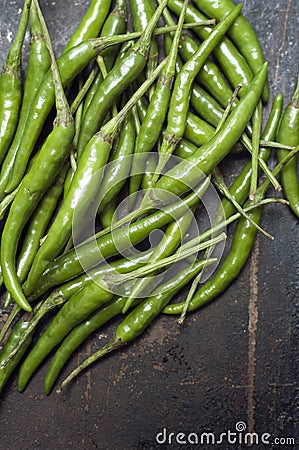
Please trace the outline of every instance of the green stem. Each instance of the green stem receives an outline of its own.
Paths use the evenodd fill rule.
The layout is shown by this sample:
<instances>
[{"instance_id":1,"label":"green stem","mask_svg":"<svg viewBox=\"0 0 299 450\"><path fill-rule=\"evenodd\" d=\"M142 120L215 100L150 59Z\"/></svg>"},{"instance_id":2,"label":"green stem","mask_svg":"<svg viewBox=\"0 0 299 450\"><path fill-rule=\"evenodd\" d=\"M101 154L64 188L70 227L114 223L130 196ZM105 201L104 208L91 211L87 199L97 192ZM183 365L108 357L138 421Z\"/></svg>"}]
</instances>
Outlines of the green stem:
<instances>
[{"instance_id":1,"label":"green stem","mask_svg":"<svg viewBox=\"0 0 299 450\"><path fill-rule=\"evenodd\" d=\"M262 103L260 99L253 115L252 126L252 170L250 187L249 196L249 200L253 201L257 189L258 179L258 160L260 144L261 131L262 121Z\"/></svg>"}]
</instances>

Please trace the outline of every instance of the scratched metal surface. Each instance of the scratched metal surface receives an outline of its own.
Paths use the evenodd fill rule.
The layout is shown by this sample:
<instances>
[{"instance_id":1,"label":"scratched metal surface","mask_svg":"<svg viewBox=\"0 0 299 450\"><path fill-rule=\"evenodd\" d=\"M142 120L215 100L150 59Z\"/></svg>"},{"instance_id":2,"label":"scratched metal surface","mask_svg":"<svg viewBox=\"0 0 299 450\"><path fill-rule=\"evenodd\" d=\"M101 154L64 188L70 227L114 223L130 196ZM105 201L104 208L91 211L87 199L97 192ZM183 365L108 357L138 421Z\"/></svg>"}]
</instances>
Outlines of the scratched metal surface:
<instances>
[{"instance_id":1,"label":"scratched metal surface","mask_svg":"<svg viewBox=\"0 0 299 450\"><path fill-rule=\"evenodd\" d=\"M41 385L47 364L43 365L22 395L16 391L16 377L12 378L0 399L0 450L33 448L56 449L151 449L163 447L156 439L157 433L167 430L167 441L172 440L170 433L213 433L217 438L222 433L235 432L237 422L245 422L248 431L254 431L260 436L264 433L271 434L271 439L295 437L298 417L298 352L298 271L299 233L298 222L286 207L276 205L265 208L262 224L277 239L272 243L262 236L258 237L250 260L236 282L216 301L200 311L189 316L184 326L179 326L174 318L160 317L140 339L125 350L111 355L86 373L64 393L44 397ZM299 4L298 0L244 0L242 10L257 32L267 59L270 63L269 74L271 97L280 92L284 93L286 103L295 87L299 57ZM41 1L57 53L62 50L69 36L87 7L88 1ZM0 61L2 65L18 20L22 1L1 0L0 9ZM62 374L67 374L77 361L97 347L100 340L96 337L89 341L71 361ZM206 449L244 449L245 444L227 443L197 446ZM265 448L296 448L281 441L280 445L267 445ZM180 448L193 448L197 445L182 444ZM180 446L165 443L164 447L175 448ZM231 165L237 172L238 161ZM261 443L256 448L264 448ZM159 435L162 442L165 436Z\"/></svg>"}]
</instances>

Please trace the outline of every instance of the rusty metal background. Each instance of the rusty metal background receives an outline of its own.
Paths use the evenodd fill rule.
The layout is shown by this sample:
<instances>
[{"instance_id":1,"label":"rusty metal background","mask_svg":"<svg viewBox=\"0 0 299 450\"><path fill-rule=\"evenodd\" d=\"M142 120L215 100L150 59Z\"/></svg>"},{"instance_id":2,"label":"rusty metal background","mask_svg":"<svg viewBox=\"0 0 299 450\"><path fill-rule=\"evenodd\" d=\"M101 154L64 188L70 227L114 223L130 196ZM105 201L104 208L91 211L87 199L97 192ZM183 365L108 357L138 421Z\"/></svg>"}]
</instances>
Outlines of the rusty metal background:
<instances>
[{"instance_id":1,"label":"rusty metal background","mask_svg":"<svg viewBox=\"0 0 299 450\"><path fill-rule=\"evenodd\" d=\"M237 281L216 301L188 317L183 327L173 318L164 316L155 321L141 338L123 351L115 353L95 365L62 394L53 393L48 397L44 397L42 384L48 362L43 365L22 394L16 391L16 377L12 378L0 399L0 450L30 449L61 450L186 448L221 449L242 449L248 447L240 440L245 433L237 433L236 426L242 428L242 421L249 432L255 431L261 439L263 433L271 434L269 446L261 443L253 448L294 449L299 447L288 443L287 438L298 438L298 350L299 232L298 221L285 206L274 205L265 207L262 225L276 237L274 243L259 235L251 257ZM258 34L269 66L271 97L280 92L284 94L286 104L294 90L299 67L299 0L243 0L243 12ZM41 1L57 53L66 45L68 38L87 8L89 1L63 0ZM18 23L22 0L0 2L0 64L4 60ZM218 438L229 431L236 433L237 442L195 445L188 443L175 444L175 439L194 438L194 434L213 433ZM64 377L75 364L99 345L106 338L103 334L89 340L72 359L63 372ZM236 171L241 161L237 160L232 163L232 169ZM279 444L274 442L275 437L281 439ZM103 332L109 334L109 327Z\"/></svg>"}]
</instances>

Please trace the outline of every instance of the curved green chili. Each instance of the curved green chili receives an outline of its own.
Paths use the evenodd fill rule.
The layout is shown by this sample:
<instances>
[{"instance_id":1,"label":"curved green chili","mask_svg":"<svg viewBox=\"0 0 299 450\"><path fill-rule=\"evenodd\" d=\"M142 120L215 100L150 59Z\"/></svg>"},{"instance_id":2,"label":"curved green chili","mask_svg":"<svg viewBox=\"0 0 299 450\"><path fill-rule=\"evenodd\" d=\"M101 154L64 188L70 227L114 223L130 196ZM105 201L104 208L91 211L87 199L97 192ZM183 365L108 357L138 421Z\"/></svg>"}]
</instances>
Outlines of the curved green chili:
<instances>
[{"instance_id":1,"label":"curved green chili","mask_svg":"<svg viewBox=\"0 0 299 450\"><path fill-rule=\"evenodd\" d=\"M50 324L41 336L22 364L19 372L18 381L18 390L22 391L37 368L54 347L66 336L71 329L84 319L101 305L111 300L114 294L108 291L108 286L104 287L106 283L102 282L102 287L94 283L89 284L83 289L74 294L68 302L64 304L57 314L54 317Z\"/></svg>"},{"instance_id":2,"label":"curved green chili","mask_svg":"<svg viewBox=\"0 0 299 450\"><path fill-rule=\"evenodd\" d=\"M153 14L156 8L156 6L153 0L129 0L130 10L132 18L133 29L136 31L141 31L145 29ZM153 37L150 45L147 64L146 67L146 76L149 76L155 68L157 66L159 54L157 39ZM154 89L152 87L150 92ZM150 98L151 94L149 92Z\"/></svg>"},{"instance_id":3,"label":"curved green chili","mask_svg":"<svg viewBox=\"0 0 299 450\"><path fill-rule=\"evenodd\" d=\"M136 132L132 114L130 113L126 119L120 133L120 135L116 150L111 161L105 171L103 179L99 188L99 193L100 203L98 212L101 214L109 205L124 185L130 172L131 166L131 158L128 156L133 154L135 146Z\"/></svg>"},{"instance_id":4,"label":"curved green chili","mask_svg":"<svg viewBox=\"0 0 299 450\"><path fill-rule=\"evenodd\" d=\"M206 60L196 77L196 81L205 87L205 88L215 100L219 102L224 107L226 107L232 96L233 92L217 66L211 59ZM188 61L197 50L198 48L198 43L190 35L184 32L181 35L179 50L180 55L184 62ZM163 16L165 23L169 26L173 26L175 22L168 9L166 7L163 12ZM166 35L164 39L164 44L166 48L166 52L168 53L167 47L169 46L169 35Z\"/></svg>"},{"instance_id":5,"label":"curved green chili","mask_svg":"<svg viewBox=\"0 0 299 450\"><path fill-rule=\"evenodd\" d=\"M230 187L230 192L238 203L242 205L247 198L249 193L251 174L251 161L248 161L239 175ZM275 139L282 110L283 97L280 93L274 99L267 123L263 132L262 137L265 141L272 141ZM230 201L224 198L222 204L225 214L227 218L235 212L235 208ZM260 146L260 157L265 161L267 161L271 152L271 148Z\"/></svg>"},{"instance_id":6,"label":"curved green chili","mask_svg":"<svg viewBox=\"0 0 299 450\"><path fill-rule=\"evenodd\" d=\"M244 217L241 217L238 222L231 247L230 251L218 270L213 277L208 280L196 293L192 299L188 307L188 311L192 311L202 306L208 302L214 299L224 291L239 274L247 261L251 251L257 232L257 228ZM254 201L259 202L264 198L270 183L268 178L259 187L256 192ZM184 302L170 305L165 308L163 312L170 314L180 314L184 307ZM247 212L255 223L259 224L261 216L261 207L257 207ZM276 176L286 163L285 159L273 169ZM276 128L279 122L276 120ZM299 148L295 148L296 153ZM252 205L252 201L248 204Z\"/></svg>"},{"instance_id":7,"label":"curved green chili","mask_svg":"<svg viewBox=\"0 0 299 450\"><path fill-rule=\"evenodd\" d=\"M153 31L158 21L162 11L165 6L166 0L155 12L139 40L128 50L123 58L119 59L107 76L100 85L83 117L83 123L78 144L78 151L81 155L91 138L98 131L109 109L113 103L128 86L131 82L137 78L144 68L146 64Z\"/></svg>"}]
</instances>

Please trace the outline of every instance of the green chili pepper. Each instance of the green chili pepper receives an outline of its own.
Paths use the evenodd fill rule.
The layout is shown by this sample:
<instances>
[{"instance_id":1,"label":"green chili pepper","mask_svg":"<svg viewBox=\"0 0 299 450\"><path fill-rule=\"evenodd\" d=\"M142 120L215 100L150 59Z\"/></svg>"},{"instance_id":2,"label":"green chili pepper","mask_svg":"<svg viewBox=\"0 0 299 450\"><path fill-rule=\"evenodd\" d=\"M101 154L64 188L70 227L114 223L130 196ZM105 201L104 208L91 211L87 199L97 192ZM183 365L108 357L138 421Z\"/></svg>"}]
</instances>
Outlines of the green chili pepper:
<instances>
[{"instance_id":1,"label":"green chili pepper","mask_svg":"<svg viewBox=\"0 0 299 450\"><path fill-rule=\"evenodd\" d=\"M67 45L62 53L65 53L72 48L91 38L96 38L99 34L109 11L111 4L111 0L91 0L90 4L84 16L80 22L78 26L70 38Z\"/></svg>"},{"instance_id":2,"label":"green chili pepper","mask_svg":"<svg viewBox=\"0 0 299 450\"><path fill-rule=\"evenodd\" d=\"M26 74L26 77L22 102L19 119L18 119L16 132L12 143L1 170L1 179L5 179L5 175L13 163L16 154L16 150L20 144L23 133L25 128L26 122L33 98L38 89L43 78L50 67L50 59L45 42L39 20L38 19L34 3L31 3L30 12L30 32L31 38L30 51Z\"/></svg>"},{"instance_id":3,"label":"green chili pepper","mask_svg":"<svg viewBox=\"0 0 299 450\"><path fill-rule=\"evenodd\" d=\"M18 378L18 390L22 391L37 368L54 347L66 336L71 329L84 319L101 305L111 300L114 294L110 292L103 281L100 286L94 283L90 283L83 289L74 294L70 300L64 305L54 317L50 324L41 336L21 366Z\"/></svg>"},{"instance_id":4,"label":"green chili pepper","mask_svg":"<svg viewBox=\"0 0 299 450\"><path fill-rule=\"evenodd\" d=\"M66 244L71 235L73 222L74 212L76 210L77 217L84 217L90 206L90 202L97 194L102 174L100 170L107 162L113 141L117 133L119 128L136 102L136 100L142 96L158 75L164 64L163 60L150 78L146 80L140 88L122 109L119 113L103 126L99 132L92 137L80 159L69 190L47 235L34 260L26 282L26 288L32 292L33 288L48 265L55 257L59 255ZM82 225L83 229L86 224L85 222Z\"/></svg>"},{"instance_id":5,"label":"green chili pepper","mask_svg":"<svg viewBox=\"0 0 299 450\"><path fill-rule=\"evenodd\" d=\"M241 217L238 222L230 251L226 258L222 263L219 269L212 278L209 279L195 294L188 307L188 311L192 311L202 306L215 298L226 289L239 274L247 261L251 251L257 232L257 228L245 218ZM259 202L264 198L270 183L268 178L259 187L256 192L254 202ZM179 314L183 311L184 303L177 303L166 307L163 312L170 314ZM261 217L261 207L256 207L251 210L245 211L250 214L251 220L258 224ZM277 175L285 165L292 155L290 154L274 168L273 172ZM292 153L298 152L299 147ZM248 204L252 206L252 201ZM277 126L279 122L275 121ZM232 215L229 220L232 219Z\"/></svg>"},{"instance_id":6,"label":"green chili pepper","mask_svg":"<svg viewBox=\"0 0 299 450\"><path fill-rule=\"evenodd\" d=\"M220 65L225 75L234 89L240 84L244 86L248 84L253 77L253 73L243 57L240 54L232 42L227 38L225 36L214 50L213 54ZM191 5L189 5L186 15L186 22L199 20L206 20L205 16L201 14L198 10ZM175 14L179 15L182 5L182 0L169 0L168 6ZM206 27L199 27L194 29L195 33L203 40L211 33L211 29ZM241 96L242 91L241 89L240 94ZM226 107L226 104L222 106Z\"/></svg>"},{"instance_id":7,"label":"green chili pepper","mask_svg":"<svg viewBox=\"0 0 299 450\"><path fill-rule=\"evenodd\" d=\"M93 245L88 243L81 247L80 251L86 252L81 255L85 261L88 254L88 264L92 267L100 263L98 249L99 249L103 258L107 258L128 247L128 238L132 246L142 241L148 236L151 231L166 225L171 221L179 217L195 204L196 204L204 191L209 180L209 178L196 187L193 192L184 199L169 205L147 217L141 219L135 223L130 224L128 228L120 228L109 234L106 234L97 239L97 248ZM82 273L82 267L77 253L73 250L49 264L48 268L44 273L34 291L44 292L51 287L64 282ZM28 288L25 282L24 289L27 294L30 293Z\"/></svg>"},{"instance_id":8,"label":"green chili pepper","mask_svg":"<svg viewBox=\"0 0 299 450\"><path fill-rule=\"evenodd\" d=\"M75 369L71 373L60 385L60 390L66 387L67 384L76 377L79 373L101 357L112 351L137 338L149 325L158 315L175 294L180 290L203 268L204 264L211 262L209 261L199 261L190 268L183 269L182 272L168 283L167 289L163 288L163 293L155 293L150 297L144 300L135 307L124 319L118 326L116 330L115 335L106 345L85 360ZM52 377L50 371L49 378L45 379L46 384L46 388L51 387Z\"/></svg>"},{"instance_id":9,"label":"green chili pepper","mask_svg":"<svg viewBox=\"0 0 299 450\"><path fill-rule=\"evenodd\" d=\"M283 113L277 136L277 141L282 144L287 144L293 146L297 146L299 143L299 76L298 79L297 86L290 102L285 109ZM299 191L298 168L298 157L296 154L282 170L280 176L281 181L286 198L289 202L291 209L298 218L299 216ZM281 161L286 156L288 152L287 150L279 149L277 152L278 161Z\"/></svg>"},{"instance_id":10,"label":"green chili pepper","mask_svg":"<svg viewBox=\"0 0 299 450\"><path fill-rule=\"evenodd\" d=\"M180 37L184 21L186 8L189 0L185 0L183 6L180 16L177 29L175 33L171 48L169 52L167 62L160 76L153 93L147 111L136 139L135 154L151 152L160 137L164 121L167 115L175 72L175 68ZM142 158L135 158L132 162L132 173L130 179L130 196L138 191L142 178Z\"/></svg>"},{"instance_id":11,"label":"green chili pepper","mask_svg":"<svg viewBox=\"0 0 299 450\"><path fill-rule=\"evenodd\" d=\"M28 161L45 122L53 106L55 98L54 91L54 86L51 72L48 72L44 78L37 92L32 101L30 112L22 138L22 144L15 150L16 154L16 159L11 161L9 167L2 168L0 179L0 198L3 197L4 192L11 192L20 182L26 169ZM72 48L66 52L59 58L57 62L63 86L69 85L74 78L102 51L108 47L140 37L140 31L135 33L113 36L109 36L96 39L91 39L83 42L77 46ZM165 28L156 30L157 34L166 32Z\"/></svg>"},{"instance_id":12,"label":"green chili pepper","mask_svg":"<svg viewBox=\"0 0 299 450\"><path fill-rule=\"evenodd\" d=\"M27 349L32 341L33 335L29 334L26 339L24 343L20 349L9 362L4 368L0 369L0 394L3 389L9 378L23 357ZM27 328L29 322L28 321L26 316L19 320L10 333L9 337L5 345L0 354L0 366L7 357L11 351L18 343L24 332Z\"/></svg>"},{"instance_id":13,"label":"green chili pepper","mask_svg":"<svg viewBox=\"0 0 299 450\"><path fill-rule=\"evenodd\" d=\"M17 267L17 275L21 283L25 280L35 255L41 243L41 241L52 217L63 189L63 185L68 165L65 165L58 177L54 182L54 183L45 194L34 211L27 227L18 256ZM11 298L10 294L7 291L6 303L10 302Z\"/></svg>"},{"instance_id":14,"label":"green chili pepper","mask_svg":"<svg viewBox=\"0 0 299 450\"><path fill-rule=\"evenodd\" d=\"M157 189L169 190L178 195L186 191L187 187L198 181L198 168L205 174L209 174L214 167L227 155L233 146L238 140L249 120L260 97L263 88L267 73L268 64L266 63L254 78L248 87L245 94L237 105L233 110L223 126L207 143L202 146L187 160L176 165L160 178L156 185ZM193 167L195 167L195 173L193 174Z\"/></svg>"},{"instance_id":15,"label":"green chili pepper","mask_svg":"<svg viewBox=\"0 0 299 450\"><path fill-rule=\"evenodd\" d=\"M249 193L251 174L251 161L248 162L243 169L230 188L230 192L238 203L242 205L247 198ZM276 134L282 110L283 96L279 93L274 99L267 123L263 132L262 137L265 141L272 141L276 138ZM226 217L230 217L235 212L235 208L230 201L224 198L222 202L222 206ZM266 147L260 146L260 156L263 160L267 161L270 156L271 149Z\"/></svg>"},{"instance_id":16,"label":"green chili pepper","mask_svg":"<svg viewBox=\"0 0 299 450\"><path fill-rule=\"evenodd\" d=\"M176 221L170 223L167 228L161 240L154 250L150 259L150 263L157 261L172 254L184 238L187 231L191 223L193 217L194 208L187 212L180 218ZM122 311L125 313L131 306L135 299L141 296L144 297L146 292L149 296L148 289L149 285L151 284L151 290L155 289L151 282L151 278L142 277L136 281L132 288ZM157 278L154 282L159 284Z\"/></svg>"},{"instance_id":17,"label":"green chili pepper","mask_svg":"<svg viewBox=\"0 0 299 450\"><path fill-rule=\"evenodd\" d=\"M78 144L78 151L81 155L87 144L91 138L99 129L109 109L113 103L128 86L131 82L137 78L144 68L146 64L153 31L158 21L162 11L165 6L166 0L155 12L141 37L132 48L130 48L123 58L119 60L100 85L87 110L84 116L84 123L80 134L80 138Z\"/></svg>"},{"instance_id":18,"label":"green chili pepper","mask_svg":"<svg viewBox=\"0 0 299 450\"><path fill-rule=\"evenodd\" d=\"M114 8L107 18L103 26L101 33L101 37L108 36L119 35L125 33L127 28L127 19L126 2L123 0L117 0ZM119 51L120 47L118 44L110 49L102 52L101 55L104 59L107 70L109 72L113 66L116 57Z\"/></svg>"},{"instance_id":19,"label":"green chili pepper","mask_svg":"<svg viewBox=\"0 0 299 450\"><path fill-rule=\"evenodd\" d=\"M196 81L201 85L224 107L226 107L233 93L232 89L228 86L227 82L217 66L211 59L206 60L196 77ZM190 35L185 32L183 32L181 36L179 50L180 56L186 63L198 49L198 43ZM173 26L175 22L172 16L166 7L163 12L163 18L168 26ZM168 34L164 38L166 49L167 47Z\"/></svg>"},{"instance_id":20,"label":"green chili pepper","mask_svg":"<svg viewBox=\"0 0 299 450\"><path fill-rule=\"evenodd\" d=\"M97 284L99 280L102 280L103 276L112 273L124 274L130 271L135 270L146 263L153 251L147 251L135 256L134 259L123 259L112 262L108 265L107 264L91 269L86 275L86 273L62 285L58 288L52 291L47 298L39 303L37 308L34 309L34 313L28 322L26 329L23 334L15 345L1 362L2 367L5 367L23 345L28 337L36 328L39 323L45 316L58 307L60 307L76 294L83 291L88 284L91 288L91 283ZM13 311L12 321L18 312ZM38 292L36 292L36 297L40 296ZM97 291L98 287L97 285L94 290ZM20 319L22 322L23 318Z\"/></svg>"},{"instance_id":21,"label":"green chili pepper","mask_svg":"<svg viewBox=\"0 0 299 450\"><path fill-rule=\"evenodd\" d=\"M232 26L228 31L228 35L244 57L254 74L264 65L264 56L258 39L252 27L243 15L240 15ZM209 0L193 0L198 9L208 16L209 16L218 20L222 20L235 6L231 0L221 0L216 2L212 2ZM265 102L267 102L269 98L269 86L267 81L266 81L262 97Z\"/></svg>"},{"instance_id":22,"label":"green chili pepper","mask_svg":"<svg viewBox=\"0 0 299 450\"><path fill-rule=\"evenodd\" d=\"M141 31L145 29L153 14L156 8L156 6L153 0L129 0L130 9L132 17L132 22L134 31ZM145 75L149 77L157 65L159 56L158 45L157 41L155 37L153 37L150 45L147 64L146 63L146 68ZM151 88L149 94L151 98L151 92L154 88Z\"/></svg>"},{"instance_id":23,"label":"green chili pepper","mask_svg":"<svg viewBox=\"0 0 299 450\"><path fill-rule=\"evenodd\" d=\"M176 76L171 96L167 119L167 124L159 154L160 155L157 167L157 173L153 176L152 181L153 187L158 179L168 159L168 155L172 154L178 143L183 136L185 131L192 85L196 75L208 57L223 37L226 32L241 12L241 5L235 7L231 13L226 16L224 20L215 26L209 35L198 48L196 52L183 66L181 70Z\"/></svg>"},{"instance_id":24,"label":"green chili pepper","mask_svg":"<svg viewBox=\"0 0 299 450\"><path fill-rule=\"evenodd\" d=\"M3 231L1 243L1 260L4 282L8 291L16 302L25 310L31 311L31 307L25 297L16 273L16 254L21 232L32 214L37 205L61 169L67 155L69 154L75 131L74 122L72 117L69 112L67 101L64 94L54 56L50 46L49 38L47 37L49 52L51 56L51 62L56 93L57 113L53 129L23 180L15 198L11 206ZM46 28L36 0L34 0L40 20L46 33Z\"/></svg>"},{"instance_id":25,"label":"green chili pepper","mask_svg":"<svg viewBox=\"0 0 299 450\"><path fill-rule=\"evenodd\" d=\"M21 65L22 57L22 49L29 16L31 0L25 0L22 14L17 33L14 41L10 49L5 62L3 66L0 78L0 163L2 162L9 148L15 133L22 101L22 69Z\"/></svg>"},{"instance_id":26,"label":"green chili pepper","mask_svg":"<svg viewBox=\"0 0 299 450\"><path fill-rule=\"evenodd\" d=\"M90 316L75 327L70 332L64 339L60 345L52 358L44 380L44 392L48 396L60 372L67 361L75 351L93 332L97 330L103 325L113 318L119 315L125 302L125 298L121 297L116 297L105 305L101 307L93 313Z\"/></svg>"},{"instance_id":27,"label":"green chili pepper","mask_svg":"<svg viewBox=\"0 0 299 450\"><path fill-rule=\"evenodd\" d=\"M126 182L130 172L131 166L131 158L128 157L134 153L136 134L132 113L130 113L126 119L120 133L120 135L116 150L111 161L105 171L103 179L99 188L99 193L100 203L98 213L102 214L120 191Z\"/></svg>"}]
</instances>

